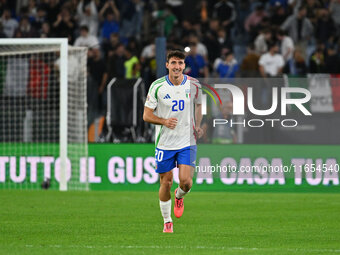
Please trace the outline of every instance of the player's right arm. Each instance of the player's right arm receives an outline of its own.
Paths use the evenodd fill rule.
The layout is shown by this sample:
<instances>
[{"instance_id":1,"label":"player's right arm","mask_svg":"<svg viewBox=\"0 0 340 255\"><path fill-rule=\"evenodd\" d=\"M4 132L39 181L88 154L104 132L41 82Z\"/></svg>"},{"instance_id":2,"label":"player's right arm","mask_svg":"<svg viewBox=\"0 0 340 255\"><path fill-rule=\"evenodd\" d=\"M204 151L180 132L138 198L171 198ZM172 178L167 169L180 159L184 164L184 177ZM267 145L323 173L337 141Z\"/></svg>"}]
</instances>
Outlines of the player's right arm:
<instances>
[{"instance_id":1,"label":"player's right arm","mask_svg":"<svg viewBox=\"0 0 340 255\"><path fill-rule=\"evenodd\" d=\"M154 114L154 112L157 107L159 102L158 93L159 89L163 86L160 82L156 82L152 84L151 85L146 100L144 109L143 120L145 121L153 124L166 126L168 128L173 129L176 127L177 123L177 119L175 118L169 118L167 119L159 117L158 116Z\"/></svg>"},{"instance_id":2,"label":"player's right arm","mask_svg":"<svg viewBox=\"0 0 340 255\"><path fill-rule=\"evenodd\" d=\"M148 107L145 106L144 109L143 120L150 123L158 125L163 125L167 127L168 128L173 129L176 127L177 123L177 118L170 118L166 119L162 118L159 117L154 114L154 109L152 109Z\"/></svg>"}]
</instances>

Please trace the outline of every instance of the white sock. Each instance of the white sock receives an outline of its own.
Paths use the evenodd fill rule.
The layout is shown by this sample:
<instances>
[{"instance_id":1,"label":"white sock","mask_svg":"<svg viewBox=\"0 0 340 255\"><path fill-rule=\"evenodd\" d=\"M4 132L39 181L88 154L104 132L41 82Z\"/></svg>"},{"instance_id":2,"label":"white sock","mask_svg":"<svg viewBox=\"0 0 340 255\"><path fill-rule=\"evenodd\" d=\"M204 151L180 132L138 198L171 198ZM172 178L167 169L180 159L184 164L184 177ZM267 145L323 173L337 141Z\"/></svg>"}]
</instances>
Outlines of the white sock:
<instances>
[{"instance_id":1,"label":"white sock","mask_svg":"<svg viewBox=\"0 0 340 255\"><path fill-rule=\"evenodd\" d=\"M187 192L183 191L180 187L179 185L178 188L176 192L176 198L180 199L181 198L185 195L190 192L190 190Z\"/></svg>"},{"instance_id":2,"label":"white sock","mask_svg":"<svg viewBox=\"0 0 340 255\"><path fill-rule=\"evenodd\" d=\"M172 222L171 215L171 199L165 202L163 201L160 201L160 205L161 213L163 217L164 221L164 223L171 222Z\"/></svg>"}]
</instances>

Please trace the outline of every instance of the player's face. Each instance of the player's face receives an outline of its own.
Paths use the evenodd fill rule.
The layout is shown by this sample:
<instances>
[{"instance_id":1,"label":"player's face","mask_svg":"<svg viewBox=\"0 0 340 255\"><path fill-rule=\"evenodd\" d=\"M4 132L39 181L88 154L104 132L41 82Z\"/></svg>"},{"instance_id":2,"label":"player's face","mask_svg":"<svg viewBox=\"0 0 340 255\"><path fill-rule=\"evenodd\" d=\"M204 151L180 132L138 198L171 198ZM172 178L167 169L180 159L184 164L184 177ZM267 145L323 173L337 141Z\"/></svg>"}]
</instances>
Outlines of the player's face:
<instances>
[{"instance_id":1,"label":"player's face","mask_svg":"<svg viewBox=\"0 0 340 255\"><path fill-rule=\"evenodd\" d=\"M171 57L167 63L166 62L166 67L169 71L169 75L174 77L178 77L181 76L185 67L185 64L184 59L177 58L175 57Z\"/></svg>"}]
</instances>

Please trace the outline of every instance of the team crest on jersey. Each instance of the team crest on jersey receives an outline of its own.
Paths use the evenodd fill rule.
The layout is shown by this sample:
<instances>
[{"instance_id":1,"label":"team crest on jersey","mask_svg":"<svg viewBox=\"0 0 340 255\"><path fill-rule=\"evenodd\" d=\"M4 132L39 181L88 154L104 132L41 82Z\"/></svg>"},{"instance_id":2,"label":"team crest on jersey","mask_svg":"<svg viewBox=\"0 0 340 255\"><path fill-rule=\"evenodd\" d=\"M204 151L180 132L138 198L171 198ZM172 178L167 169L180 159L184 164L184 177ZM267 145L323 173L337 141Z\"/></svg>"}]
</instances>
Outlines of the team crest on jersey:
<instances>
[{"instance_id":1,"label":"team crest on jersey","mask_svg":"<svg viewBox=\"0 0 340 255\"><path fill-rule=\"evenodd\" d=\"M150 96L148 94L147 99L148 102L150 100Z\"/></svg>"},{"instance_id":2,"label":"team crest on jersey","mask_svg":"<svg viewBox=\"0 0 340 255\"><path fill-rule=\"evenodd\" d=\"M191 96L190 89L185 89L186 97L187 98L191 98Z\"/></svg>"}]
</instances>

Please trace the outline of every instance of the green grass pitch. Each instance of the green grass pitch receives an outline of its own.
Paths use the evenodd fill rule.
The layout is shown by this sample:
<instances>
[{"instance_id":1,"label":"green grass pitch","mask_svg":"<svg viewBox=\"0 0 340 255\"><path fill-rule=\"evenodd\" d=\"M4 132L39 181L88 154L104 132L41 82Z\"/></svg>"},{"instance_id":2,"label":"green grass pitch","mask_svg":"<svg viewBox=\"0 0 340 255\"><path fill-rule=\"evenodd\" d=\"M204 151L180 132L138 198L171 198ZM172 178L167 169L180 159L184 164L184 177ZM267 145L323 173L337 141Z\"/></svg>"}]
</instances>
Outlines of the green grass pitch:
<instances>
[{"instance_id":1,"label":"green grass pitch","mask_svg":"<svg viewBox=\"0 0 340 255\"><path fill-rule=\"evenodd\" d=\"M163 224L159 209L157 192L98 192L18 191L0 190L0 254L199 254L340 254L340 194L319 193L275 193L191 192L185 199L185 210L181 219L174 218L174 234L162 234Z\"/></svg>"}]
</instances>

